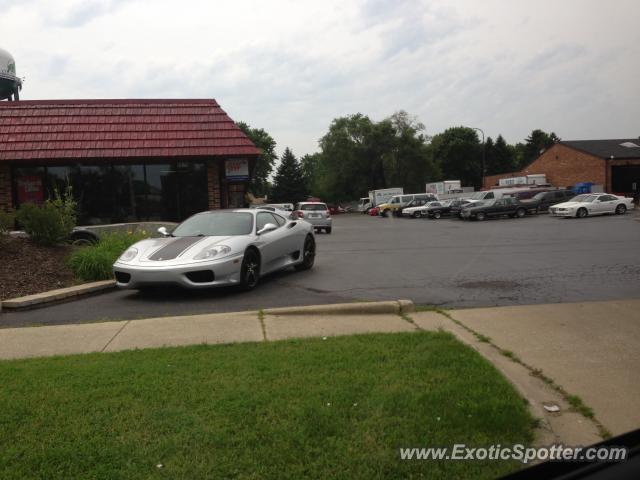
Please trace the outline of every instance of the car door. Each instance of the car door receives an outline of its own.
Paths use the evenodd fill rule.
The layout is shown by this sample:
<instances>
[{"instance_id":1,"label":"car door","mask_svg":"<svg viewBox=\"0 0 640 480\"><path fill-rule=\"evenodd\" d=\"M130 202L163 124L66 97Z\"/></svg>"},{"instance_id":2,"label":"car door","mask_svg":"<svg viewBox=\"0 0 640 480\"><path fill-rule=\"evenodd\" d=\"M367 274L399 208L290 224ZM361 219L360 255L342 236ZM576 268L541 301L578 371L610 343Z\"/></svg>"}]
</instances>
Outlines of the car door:
<instances>
[{"instance_id":1,"label":"car door","mask_svg":"<svg viewBox=\"0 0 640 480\"><path fill-rule=\"evenodd\" d=\"M289 240L289 233L286 228L281 227L272 213L268 212L259 212L256 217L256 235L266 224L270 223L278 226L275 230L261 234L258 243L258 247L261 253L262 264L261 273L267 273L276 270L284 265L288 259L287 256L292 252L287 244Z\"/></svg>"},{"instance_id":2,"label":"car door","mask_svg":"<svg viewBox=\"0 0 640 480\"><path fill-rule=\"evenodd\" d=\"M494 201L491 205L487 207L487 211L486 212L487 216L496 216L501 215L504 213L505 205L505 200L503 199L499 199Z\"/></svg>"},{"instance_id":3,"label":"car door","mask_svg":"<svg viewBox=\"0 0 640 480\"><path fill-rule=\"evenodd\" d=\"M602 214L608 213L614 213L616 206L616 197L609 195L600 195L596 203L598 212Z\"/></svg>"}]
</instances>

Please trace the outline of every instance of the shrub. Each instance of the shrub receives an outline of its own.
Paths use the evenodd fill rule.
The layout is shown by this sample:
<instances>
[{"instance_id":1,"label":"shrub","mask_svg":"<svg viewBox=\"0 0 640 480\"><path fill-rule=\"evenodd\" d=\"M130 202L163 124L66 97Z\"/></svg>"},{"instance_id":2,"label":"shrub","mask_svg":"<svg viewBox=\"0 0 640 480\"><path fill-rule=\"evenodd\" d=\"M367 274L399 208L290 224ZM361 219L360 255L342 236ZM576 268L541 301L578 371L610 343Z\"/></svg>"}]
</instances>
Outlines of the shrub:
<instances>
[{"instance_id":1,"label":"shrub","mask_svg":"<svg viewBox=\"0 0 640 480\"><path fill-rule=\"evenodd\" d=\"M138 241L148 237L145 232L129 232L125 233L119 232L115 232L104 235L97 244L91 246L81 247L72 253L68 260L68 264L78 279L84 281L91 281L106 280L113 277L112 266L119 256L130 246Z\"/></svg>"},{"instance_id":2,"label":"shrub","mask_svg":"<svg viewBox=\"0 0 640 480\"><path fill-rule=\"evenodd\" d=\"M53 199L47 199L43 205L37 205L29 203L20 206L17 213L17 219L19 223L35 242L44 245L52 246L66 241L74 228L76 223L76 214L75 216L76 203L73 199L70 187L65 190L64 196L55 190Z\"/></svg>"},{"instance_id":3,"label":"shrub","mask_svg":"<svg viewBox=\"0 0 640 480\"><path fill-rule=\"evenodd\" d=\"M15 222L15 213L13 210L5 211L0 210L0 244L2 244L10 231L14 228Z\"/></svg>"},{"instance_id":4,"label":"shrub","mask_svg":"<svg viewBox=\"0 0 640 480\"><path fill-rule=\"evenodd\" d=\"M15 220L16 214L15 216L15 211L11 210L5 211L0 210L0 234L6 234L14 228Z\"/></svg>"}]
</instances>

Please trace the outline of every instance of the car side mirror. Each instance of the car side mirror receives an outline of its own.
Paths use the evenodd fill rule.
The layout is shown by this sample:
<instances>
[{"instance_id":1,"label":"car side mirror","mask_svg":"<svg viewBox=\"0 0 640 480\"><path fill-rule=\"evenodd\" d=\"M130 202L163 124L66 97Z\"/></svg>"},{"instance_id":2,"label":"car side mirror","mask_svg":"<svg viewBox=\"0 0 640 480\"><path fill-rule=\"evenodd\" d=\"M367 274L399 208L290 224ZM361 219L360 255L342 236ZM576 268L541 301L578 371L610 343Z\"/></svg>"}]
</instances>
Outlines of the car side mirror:
<instances>
[{"instance_id":1,"label":"car side mirror","mask_svg":"<svg viewBox=\"0 0 640 480\"><path fill-rule=\"evenodd\" d=\"M263 228L257 231L257 235L261 235L262 234L267 233L274 230L278 228L275 224L271 223L266 223Z\"/></svg>"},{"instance_id":2,"label":"car side mirror","mask_svg":"<svg viewBox=\"0 0 640 480\"><path fill-rule=\"evenodd\" d=\"M165 237L169 236L169 232L167 231L166 227L162 226L158 228L157 231L159 233L163 236Z\"/></svg>"}]
</instances>

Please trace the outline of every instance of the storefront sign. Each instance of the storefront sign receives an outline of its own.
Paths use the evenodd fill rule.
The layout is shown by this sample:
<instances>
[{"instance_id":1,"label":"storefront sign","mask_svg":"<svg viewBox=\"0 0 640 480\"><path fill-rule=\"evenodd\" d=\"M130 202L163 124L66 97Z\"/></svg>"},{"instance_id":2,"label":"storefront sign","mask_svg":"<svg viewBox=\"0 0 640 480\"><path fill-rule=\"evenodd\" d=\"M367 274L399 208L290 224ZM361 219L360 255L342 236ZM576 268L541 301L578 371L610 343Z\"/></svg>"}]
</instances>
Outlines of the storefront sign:
<instances>
[{"instance_id":1,"label":"storefront sign","mask_svg":"<svg viewBox=\"0 0 640 480\"><path fill-rule=\"evenodd\" d=\"M248 159L228 159L225 163L225 175L227 180L249 180L249 164Z\"/></svg>"},{"instance_id":2,"label":"storefront sign","mask_svg":"<svg viewBox=\"0 0 640 480\"><path fill-rule=\"evenodd\" d=\"M43 202L44 198L44 191L42 177L38 176L21 176L16 178L18 202L19 204L30 203L34 203L38 204Z\"/></svg>"}]
</instances>

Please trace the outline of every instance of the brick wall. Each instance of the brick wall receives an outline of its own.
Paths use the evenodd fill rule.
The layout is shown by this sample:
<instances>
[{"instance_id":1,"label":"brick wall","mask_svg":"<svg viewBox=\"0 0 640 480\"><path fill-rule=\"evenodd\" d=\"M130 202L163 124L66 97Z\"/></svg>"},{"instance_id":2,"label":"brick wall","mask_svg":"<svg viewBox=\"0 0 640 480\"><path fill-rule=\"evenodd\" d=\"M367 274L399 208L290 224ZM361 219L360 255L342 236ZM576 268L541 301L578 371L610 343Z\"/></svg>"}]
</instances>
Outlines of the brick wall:
<instances>
[{"instance_id":1,"label":"brick wall","mask_svg":"<svg viewBox=\"0 0 640 480\"><path fill-rule=\"evenodd\" d=\"M564 187L573 185L579 182L590 182L607 187L607 177L606 172L607 166L605 160L594 156L565 146L561 144L555 144L524 169L517 172L495 175L485 177L484 187L489 188L498 184L498 179L537 174L545 174L547 182L555 186Z\"/></svg>"},{"instance_id":2,"label":"brick wall","mask_svg":"<svg viewBox=\"0 0 640 480\"><path fill-rule=\"evenodd\" d=\"M11 174L11 170L9 164L0 164L0 210L6 210L12 207L12 193Z\"/></svg>"},{"instance_id":3,"label":"brick wall","mask_svg":"<svg viewBox=\"0 0 640 480\"><path fill-rule=\"evenodd\" d=\"M221 202L222 198L220 186L220 169L221 165L219 161L215 160L210 160L207 168L208 202L208 207L210 210L223 208Z\"/></svg>"}]
</instances>

